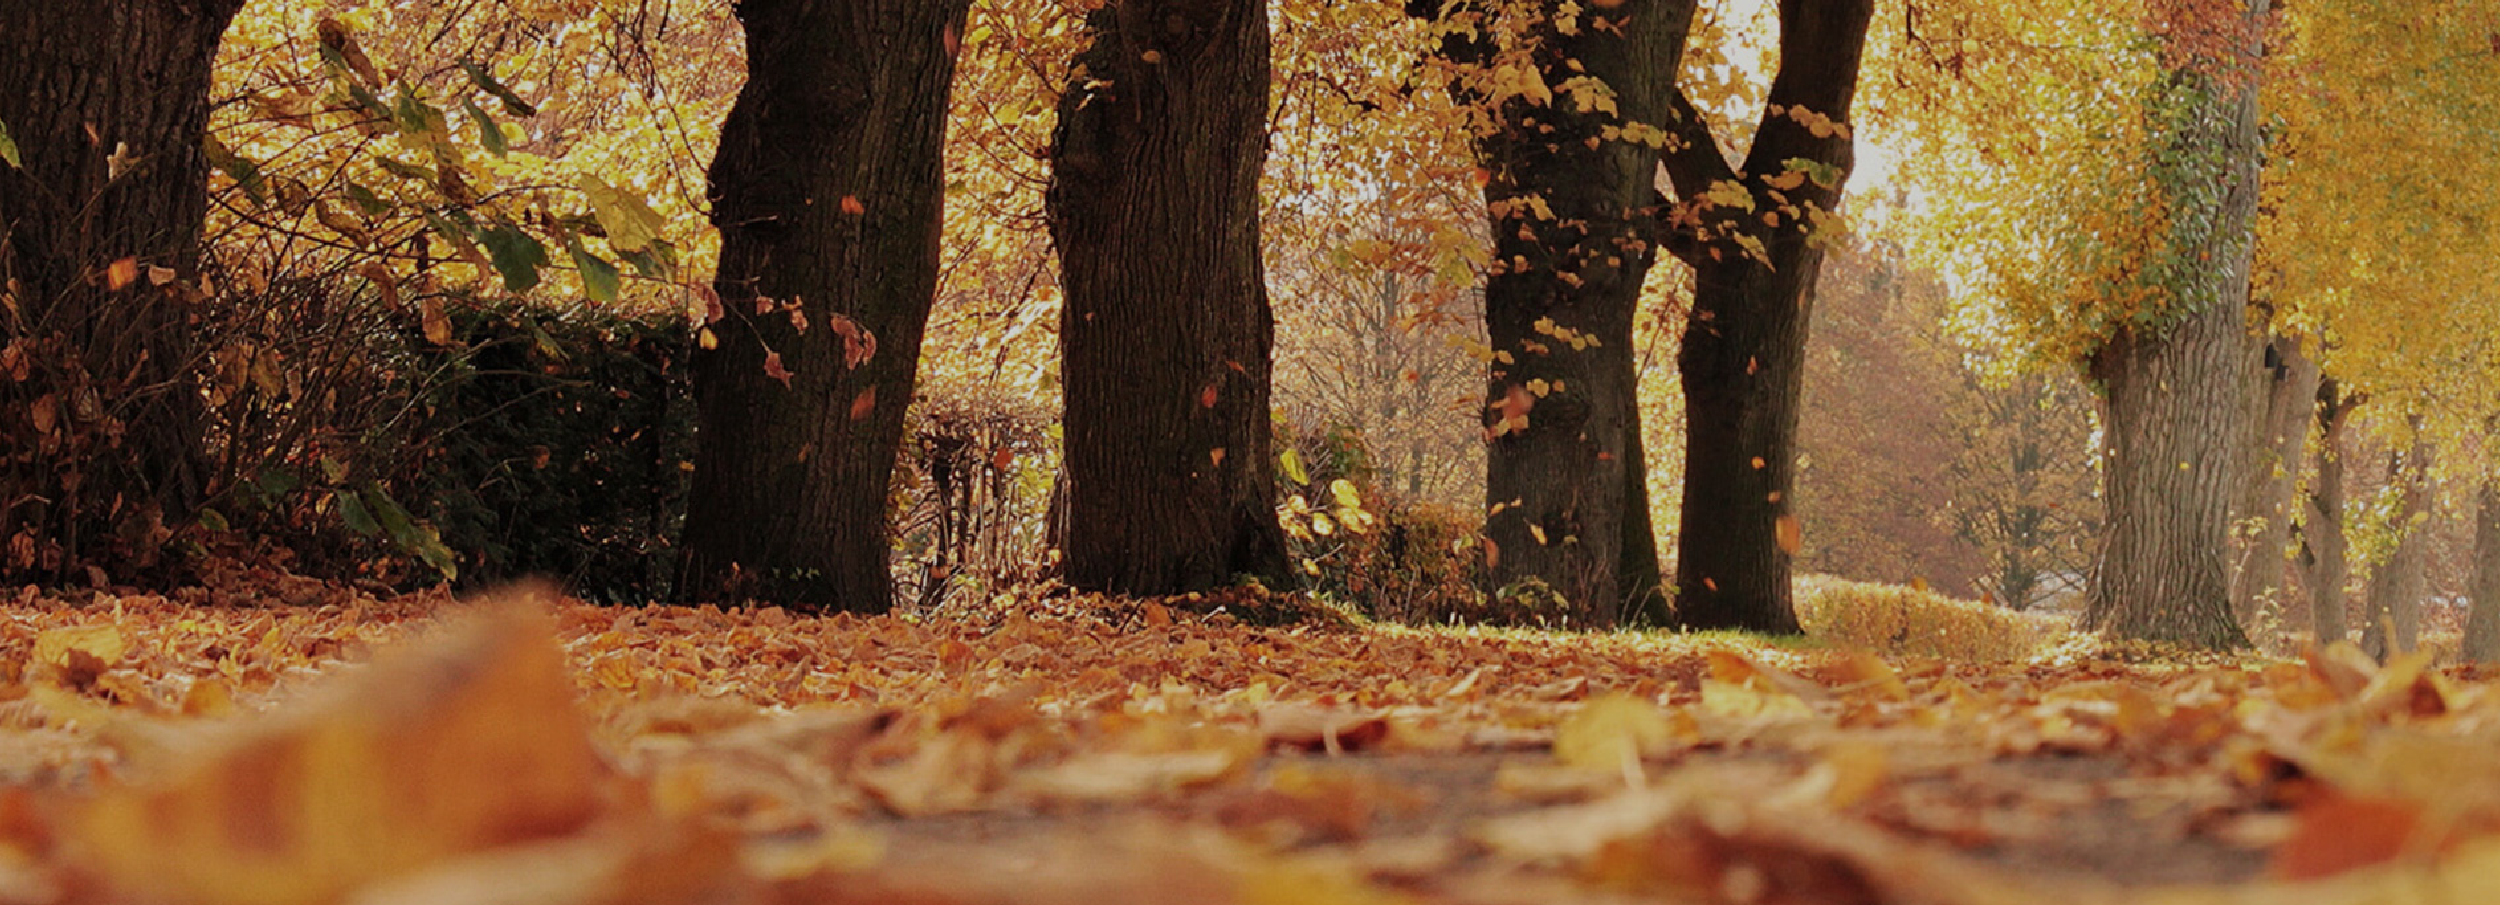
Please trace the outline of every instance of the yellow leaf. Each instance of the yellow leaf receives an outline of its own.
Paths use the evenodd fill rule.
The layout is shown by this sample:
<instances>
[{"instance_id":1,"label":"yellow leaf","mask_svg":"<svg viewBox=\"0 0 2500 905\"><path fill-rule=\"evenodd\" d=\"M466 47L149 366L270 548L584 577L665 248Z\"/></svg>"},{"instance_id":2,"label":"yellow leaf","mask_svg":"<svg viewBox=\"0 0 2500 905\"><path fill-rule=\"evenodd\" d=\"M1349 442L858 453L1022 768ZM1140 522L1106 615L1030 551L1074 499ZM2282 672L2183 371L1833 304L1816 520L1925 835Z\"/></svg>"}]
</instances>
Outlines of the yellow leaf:
<instances>
[{"instance_id":1,"label":"yellow leaf","mask_svg":"<svg viewBox=\"0 0 2500 905\"><path fill-rule=\"evenodd\" d=\"M1576 768L1622 773L1636 781L1641 773L1640 762L1642 756L1669 753L1682 739L1674 723L1655 704L1615 691L1590 699L1582 708L1558 725L1553 748L1556 759Z\"/></svg>"}]
</instances>

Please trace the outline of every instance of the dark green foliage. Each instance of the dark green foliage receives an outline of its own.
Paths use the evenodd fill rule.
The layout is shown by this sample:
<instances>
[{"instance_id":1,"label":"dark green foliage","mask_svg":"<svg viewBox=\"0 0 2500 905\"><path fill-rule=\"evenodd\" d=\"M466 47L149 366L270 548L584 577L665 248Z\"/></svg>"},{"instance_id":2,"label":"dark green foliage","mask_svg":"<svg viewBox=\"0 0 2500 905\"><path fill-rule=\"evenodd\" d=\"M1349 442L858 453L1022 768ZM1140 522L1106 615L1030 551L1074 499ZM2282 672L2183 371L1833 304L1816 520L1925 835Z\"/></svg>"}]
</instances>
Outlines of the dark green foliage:
<instances>
[{"instance_id":1,"label":"dark green foliage","mask_svg":"<svg viewBox=\"0 0 2500 905\"><path fill-rule=\"evenodd\" d=\"M220 357L211 397L223 488L199 521L213 553L271 559L303 573L405 587L447 579L470 586L532 575L556 578L587 600L633 603L665 596L674 556L668 545L682 519L692 420L681 366L687 344L684 326L584 308L435 297L396 307L328 278L295 281L234 305L234 322L258 324L263 341ZM426 339L418 310L438 307L449 322L449 345ZM249 551L236 544L241 536L263 539Z\"/></svg>"},{"instance_id":2,"label":"dark green foliage","mask_svg":"<svg viewBox=\"0 0 2500 905\"><path fill-rule=\"evenodd\" d=\"M693 414L684 386L685 330L678 324L643 321L599 311L500 307L454 320L464 350L433 353L446 378L435 394L422 455L412 462L402 499L419 500L446 544L464 563L463 581L484 582L533 575L555 576L583 598L607 602L641 602L665 597L675 555L668 545L682 519Z\"/></svg>"}]
</instances>

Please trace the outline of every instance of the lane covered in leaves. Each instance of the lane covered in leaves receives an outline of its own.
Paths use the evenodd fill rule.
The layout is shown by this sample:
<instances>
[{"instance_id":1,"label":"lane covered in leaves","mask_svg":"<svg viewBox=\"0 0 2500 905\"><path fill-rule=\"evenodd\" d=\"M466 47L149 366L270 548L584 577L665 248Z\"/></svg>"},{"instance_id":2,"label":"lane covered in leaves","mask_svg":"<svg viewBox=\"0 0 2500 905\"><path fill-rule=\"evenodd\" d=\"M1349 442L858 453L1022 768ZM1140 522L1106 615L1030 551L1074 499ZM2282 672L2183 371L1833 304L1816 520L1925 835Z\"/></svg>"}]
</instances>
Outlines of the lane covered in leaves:
<instances>
[{"instance_id":1,"label":"lane covered in leaves","mask_svg":"<svg viewBox=\"0 0 2500 905\"><path fill-rule=\"evenodd\" d=\"M311 584L161 597L20 598L0 610L0 902L1510 902L1652 900L1741 903L2460 902L2500 881L2500 701L2481 677L2432 670L2421 656L2379 667L2345 646L2297 662L2133 661L2071 642L2033 661L1978 666L1692 637L1402 630L1315 622L1273 629L1196 613L1211 602L1018 601L962 622L800 617L775 609L597 609L524 588L461 603L430 594L382 602ZM1228 608L1253 617L1291 601L1243 597Z\"/></svg>"}]
</instances>

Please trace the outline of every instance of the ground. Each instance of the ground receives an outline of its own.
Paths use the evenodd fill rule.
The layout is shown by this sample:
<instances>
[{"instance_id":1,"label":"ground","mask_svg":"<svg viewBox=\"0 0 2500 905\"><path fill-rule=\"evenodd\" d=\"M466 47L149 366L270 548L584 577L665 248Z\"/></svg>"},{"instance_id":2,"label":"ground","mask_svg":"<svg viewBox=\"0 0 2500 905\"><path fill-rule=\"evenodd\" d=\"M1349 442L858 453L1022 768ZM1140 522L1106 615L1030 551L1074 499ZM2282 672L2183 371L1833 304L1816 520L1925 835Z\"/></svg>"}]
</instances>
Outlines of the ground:
<instances>
[{"instance_id":1,"label":"ground","mask_svg":"<svg viewBox=\"0 0 2500 905\"><path fill-rule=\"evenodd\" d=\"M1198 601L1013 600L955 621L798 617L777 609L594 608L526 587L459 601L440 591L382 601L319 583L277 580L172 595L26 592L0 612L0 903L631 902L1478 902L1641 901L1764 903L2470 902L2500 878L2500 697L2483 676L2407 656L2382 668L2346 647L2295 660L2147 655L2071 638L2026 662L1952 663L1723 636L1420 630L1326 622L1262 629Z\"/></svg>"}]
</instances>

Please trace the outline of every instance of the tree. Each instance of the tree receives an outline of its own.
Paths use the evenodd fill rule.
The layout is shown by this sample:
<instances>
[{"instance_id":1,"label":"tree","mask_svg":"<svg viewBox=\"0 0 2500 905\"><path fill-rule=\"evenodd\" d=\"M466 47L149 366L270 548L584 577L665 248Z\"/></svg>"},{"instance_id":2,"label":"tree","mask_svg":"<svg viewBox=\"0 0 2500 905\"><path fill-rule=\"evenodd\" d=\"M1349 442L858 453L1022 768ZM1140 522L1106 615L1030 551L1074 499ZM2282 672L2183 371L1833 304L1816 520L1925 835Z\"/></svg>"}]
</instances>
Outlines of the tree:
<instances>
[{"instance_id":1,"label":"tree","mask_svg":"<svg viewBox=\"0 0 2500 905\"><path fill-rule=\"evenodd\" d=\"M891 602L885 503L937 277L943 187L941 157L949 88L967 0L740 0L735 11L747 30L748 78L729 117L710 173L714 221L722 231L718 302L693 368L699 427L679 593L693 599L758 598L814 609L883 612Z\"/></svg>"},{"instance_id":2,"label":"tree","mask_svg":"<svg viewBox=\"0 0 2500 905\"><path fill-rule=\"evenodd\" d=\"M207 167L202 149L214 54L242 0L113 0L87 3L10 3L0 8L0 439L0 575L57 578L80 566L153 565L173 525L184 524L208 488L199 427L200 407L189 372L197 356L187 305L199 299L198 237L206 206Z\"/></svg>"},{"instance_id":3,"label":"tree","mask_svg":"<svg viewBox=\"0 0 2500 905\"><path fill-rule=\"evenodd\" d=\"M2318 427L2317 451L2309 479L2302 525L2300 561L2311 600L2310 624L2314 641L2321 645L2347 639L2345 588L2349 579L2348 546L2344 533L2345 498L2343 456L2344 436L2352 411L2362 400L2346 393L2334 378L2321 379L2315 402L2315 417Z\"/></svg>"},{"instance_id":4,"label":"tree","mask_svg":"<svg viewBox=\"0 0 2500 905\"><path fill-rule=\"evenodd\" d=\"M1687 398L1687 460L1681 516L1674 620L1685 627L1797 632L1789 574L1801 527L1791 511L1805 343L1824 243L1854 158L1849 122L1873 6L1872 0L1781 0L1779 64L1762 118L1741 166L1730 163L1680 89L1672 122L1675 136L1662 158L1681 203L1670 213L1671 249L1696 272L1695 296L1678 362Z\"/></svg>"},{"instance_id":5,"label":"tree","mask_svg":"<svg viewBox=\"0 0 2500 905\"><path fill-rule=\"evenodd\" d=\"M1288 574L1281 530L1274 514L1271 403L1272 317L1262 271L1258 205L1269 96L1269 35L1265 5L1257 0L1118 0L1087 17L1091 39L1060 102L1047 207L1050 227L1062 257L1066 508L1063 575L1072 588L1127 594L1166 594L1209 588L1247 576L1278 583Z\"/></svg>"},{"instance_id":6,"label":"tree","mask_svg":"<svg viewBox=\"0 0 2500 905\"><path fill-rule=\"evenodd\" d=\"M2244 626L2253 624L2260 612L2269 608L2283 610L2291 561L2289 550L2293 517L2297 512L2294 495L2321 375L2313 357L2305 353L2301 336L2279 334L2267 343L2255 393L2263 402L2253 426L2258 430L2240 517L2245 533L2232 587L2235 614Z\"/></svg>"},{"instance_id":7,"label":"tree","mask_svg":"<svg viewBox=\"0 0 2500 905\"><path fill-rule=\"evenodd\" d=\"M2257 125L2257 68L2268 1L2215 1L2170 7L2163 73L2148 101L2153 119L2150 173L2164 200L2165 228L2150 235L2144 285L2161 302L2146 316L2123 323L2086 353L2086 362L2105 399L2107 524L2087 601L2084 624L2124 636L2212 647L2240 647L2248 642L2231 608L2228 552L2232 508L2244 486L2247 367L2252 358L2246 316L2262 150Z\"/></svg>"},{"instance_id":8,"label":"tree","mask_svg":"<svg viewBox=\"0 0 2500 905\"><path fill-rule=\"evenodd\" d=\"M2461 660L2474 663L2500 662L2500 486L2486 480L2477 496L2470 593L2471 605L2461 644Z\"/></svg>"},{"instance_id":9,"label":"tree","mask_svg":"<svg viewBox=\"0 0 2500 905\"><path fill-rule=\"evenodd\" d=\"M1696 4L1685 0L1635 0L1584 9L1573 4L1501 4L1410 0L1408 13L1440 22L1441 57L1456 66L1455 90L1483 112L1474 131L1493 246L1485 293L1487 563L1497 593L1540 585L1565 599L1576 623L1607 626L1635 613L1660 622L1664 611L1641 433L1633 329L1644 281L1657 256L1655 150L1671 112L1668 97L1692 27Z\"/></svg>"},{"instance_id":10,"label":"tree","mask_svg":"<svg viewBox=\"0 0 2500 905\"><path fill-rule=\"evenodd\" d=\"M2435 489L2432 479L2430 446L2417 436L2407 451L2389 454L2388 488L2398 499L2388 527L2396 543L2374 567L2366 590L2362 650L2383 661L2394 655L2419 648L2421 602L2427 592L2426 562L2429 544L2427 523L2433 508Z\"/></svg>"}]
</instances>

